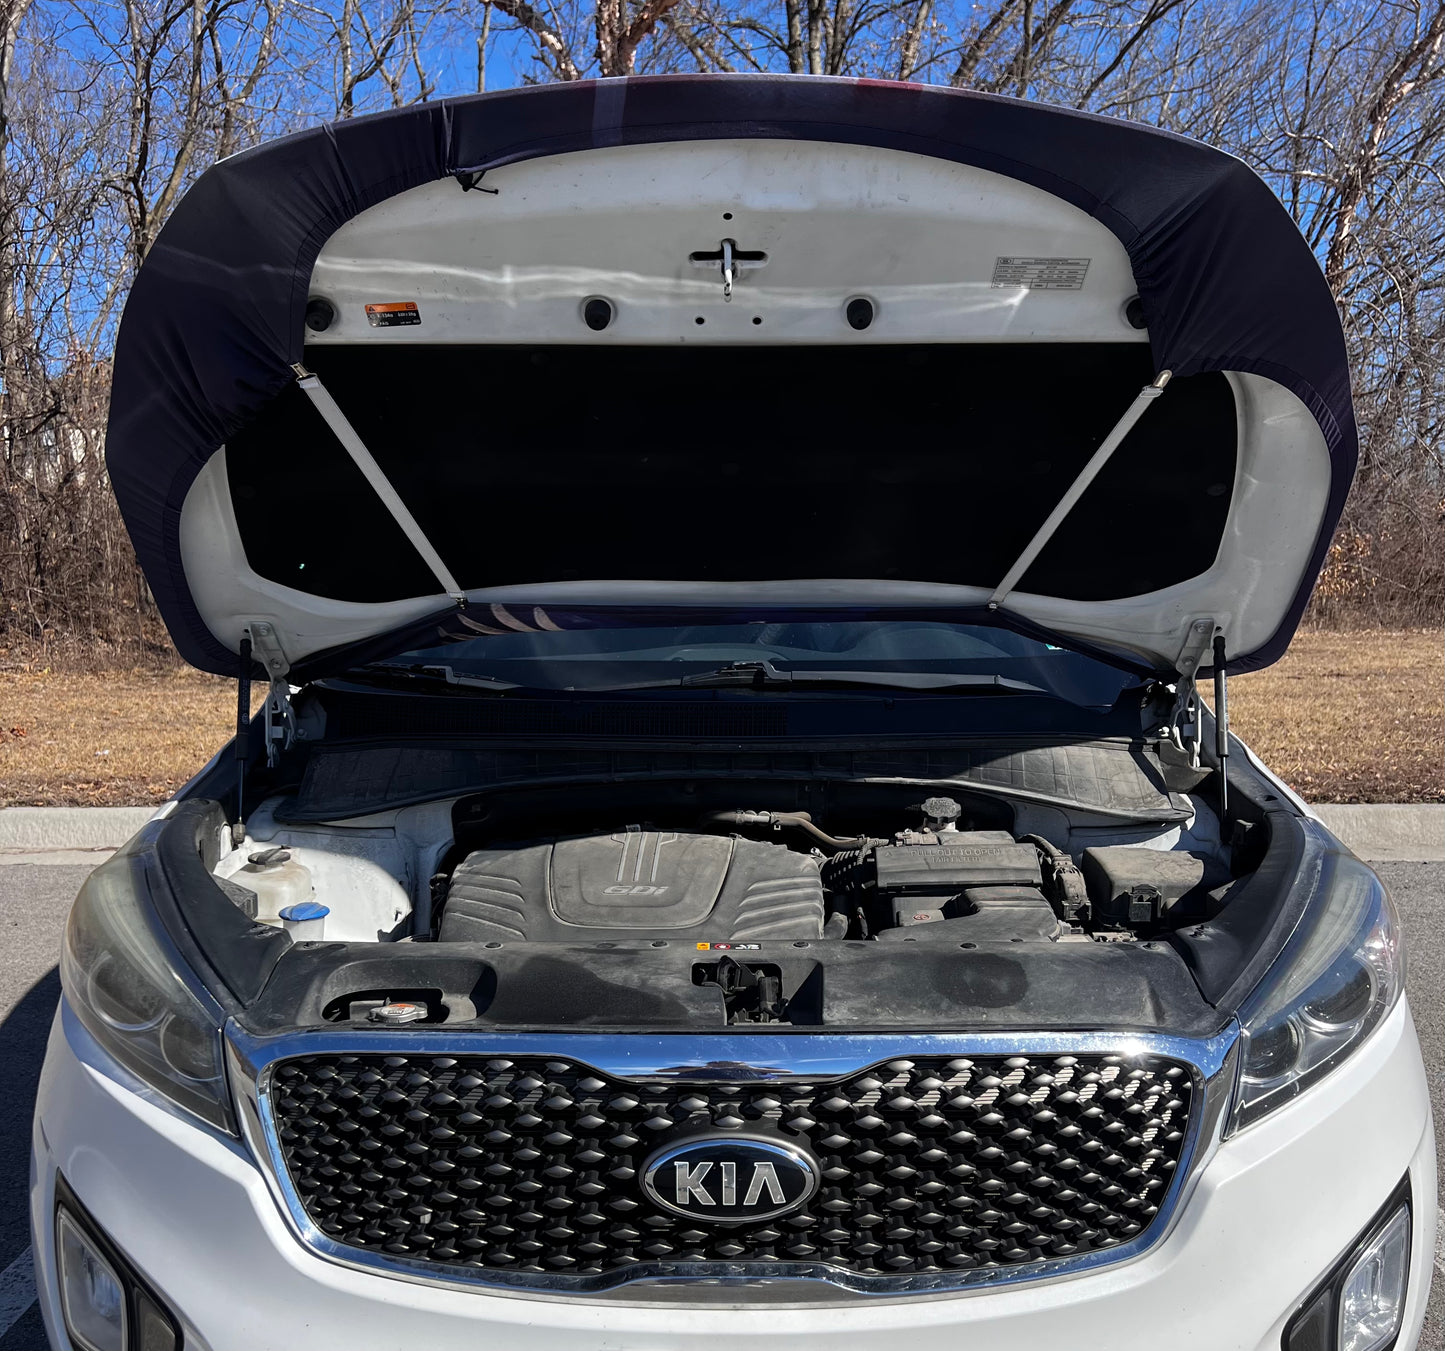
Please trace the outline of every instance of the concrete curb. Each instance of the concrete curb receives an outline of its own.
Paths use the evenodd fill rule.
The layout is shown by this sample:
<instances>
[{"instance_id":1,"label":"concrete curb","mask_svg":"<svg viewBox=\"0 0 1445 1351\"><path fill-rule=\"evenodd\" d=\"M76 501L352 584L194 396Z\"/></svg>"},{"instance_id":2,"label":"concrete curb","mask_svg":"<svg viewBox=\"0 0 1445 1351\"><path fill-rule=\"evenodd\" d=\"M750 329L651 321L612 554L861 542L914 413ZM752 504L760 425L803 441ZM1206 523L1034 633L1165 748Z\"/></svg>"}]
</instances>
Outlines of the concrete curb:
<instances>
[{"instance_id":1,"label":"concrete curb","mask_svg":"<svg viewBox=\"0 0 1445 1351\"><path fill-rule=\"evenodd\" d=\"M0 873L7 866L23 865L42 866L71 866L93 868L110 859L116 851L110 847L101 849L75 850L60 849L35 851L0 850Z\"/></svg>"},{"instance_id":2,"label":"concrete curb","mask_svg":"<svg viewBox=\"0 0 1445 1351\"><path fill-rule=\"evenodd\" d=\"M44 808L13 807L0 809L0 862L99 862L135 834L158 810L152 807ZM1445 862L1445 803L1437 804L1326 804L1312 808L1321 821L1359 856L1369 861Z\"/></svg>"},{"instance_id":3,"label":"concrete curb","mask_svg":"<svg viewBox=\"0 0 1445 1351\"><path fill-rule=\"evenodd\" d=\"M1326 827L1365 861L1391 862L1445 862L1445 803L1437 804L1324 804L1310 808Z\"/></svg>"},{"instance_id":4,"label":"concrete curb","mask_svg":"<svg viewBox=\"0 0 1445 1351\"><path fill-rule=\"evenodd\" d=\"M40 808L33 807L0 808L0 854L36 854L54 852L113 851L133 836L155 813L156 807Z\"/></svg>"}]
</instances>

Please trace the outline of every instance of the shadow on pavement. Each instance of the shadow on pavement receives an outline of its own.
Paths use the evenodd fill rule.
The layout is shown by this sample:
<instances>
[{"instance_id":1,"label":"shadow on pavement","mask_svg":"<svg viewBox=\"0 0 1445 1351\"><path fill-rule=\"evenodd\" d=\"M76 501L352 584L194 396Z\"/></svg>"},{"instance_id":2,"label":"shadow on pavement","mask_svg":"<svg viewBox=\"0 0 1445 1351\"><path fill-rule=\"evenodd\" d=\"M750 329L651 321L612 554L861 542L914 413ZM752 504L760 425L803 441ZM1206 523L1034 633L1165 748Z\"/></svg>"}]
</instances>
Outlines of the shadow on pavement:
<instances>
[{"instance_id":1,"label":"shadow on pavement","mask_svg":"<svg viewBox=\"0 0 1445 1351\"><path fill-rule=\"evenodd\" d=\"M61 992L58 968L52 967L18 1000L0 1024L0 1080L7 1088L4 1113L0 1113L0 1270L28 1248L28 1192L30 1143L34 1104L50 1027ZM43 1351L47 1344L37 1306L31 1306L0 1339L0 1351Z\"/></svg>"}]
</instances>

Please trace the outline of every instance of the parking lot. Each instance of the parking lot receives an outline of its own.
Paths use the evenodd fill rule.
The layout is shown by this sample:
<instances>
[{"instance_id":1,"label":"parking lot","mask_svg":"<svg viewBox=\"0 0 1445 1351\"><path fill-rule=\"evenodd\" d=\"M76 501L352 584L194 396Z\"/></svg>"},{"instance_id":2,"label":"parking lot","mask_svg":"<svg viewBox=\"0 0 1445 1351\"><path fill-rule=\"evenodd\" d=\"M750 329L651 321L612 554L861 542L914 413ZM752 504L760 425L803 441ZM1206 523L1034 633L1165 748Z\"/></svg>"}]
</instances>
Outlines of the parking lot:
<instances>
[{"instance_id":1,"label":"parking lot","mask_svg":"<svg viewBox=\"0 0 1445 1351\"><path fill-rule=\"evenodd\" d=\"M16 864L0 868L0 1069L13 1091L0 1125L0 1351L40 1351L46 1344L31 1285L26 1208L30 1119L47 1035L59 992L56 958L67 908L90 866ZM1445 864L1398 863L1377 865L1400 906L1409 940L1408 988L1428 1069L1437 1122L1445 1120ZM1421 1351L1445 1351L1445 1252L1437 1246L1435 1286Z\"/></svg>"}]
</instances>

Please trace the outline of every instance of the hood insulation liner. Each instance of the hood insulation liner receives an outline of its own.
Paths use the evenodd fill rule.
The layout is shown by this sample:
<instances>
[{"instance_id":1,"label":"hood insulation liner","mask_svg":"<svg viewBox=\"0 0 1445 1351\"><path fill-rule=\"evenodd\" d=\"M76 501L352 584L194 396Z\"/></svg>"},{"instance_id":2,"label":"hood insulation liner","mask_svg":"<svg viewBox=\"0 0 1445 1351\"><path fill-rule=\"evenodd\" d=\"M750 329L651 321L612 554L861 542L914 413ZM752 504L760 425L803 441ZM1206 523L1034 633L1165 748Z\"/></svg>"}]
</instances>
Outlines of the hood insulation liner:
<instances>
[{"instance_id":1,"label":"hood insulation liner","mask_svg":"<svg viewBox=\"0 0 1445 1351\"><path fill-rule=\"evenodd\" d=\"M836 576L996 585L1150 372L1148 350L1138 344L1013 345L860 348L544 348L316 347L306 355L463 587L599 578L747 581L817 576L821 558ZM1227 379L1211 373L1178 381L1150 409L1025 576L1024 588L1072 600L1112 599L1185 581L1209 567L1219 546L1235 474L1235 404ZM437 583L302 391L293 387L227 446L227 468L236 518L251 567L270 580L342 601L378 602L434 593ZM700 391L729 390L723 415L698 416ZM826 390L895 390L879 400L827 396ZM645 388L621 398L641 370Z\"/></svg>"}]
</instances>

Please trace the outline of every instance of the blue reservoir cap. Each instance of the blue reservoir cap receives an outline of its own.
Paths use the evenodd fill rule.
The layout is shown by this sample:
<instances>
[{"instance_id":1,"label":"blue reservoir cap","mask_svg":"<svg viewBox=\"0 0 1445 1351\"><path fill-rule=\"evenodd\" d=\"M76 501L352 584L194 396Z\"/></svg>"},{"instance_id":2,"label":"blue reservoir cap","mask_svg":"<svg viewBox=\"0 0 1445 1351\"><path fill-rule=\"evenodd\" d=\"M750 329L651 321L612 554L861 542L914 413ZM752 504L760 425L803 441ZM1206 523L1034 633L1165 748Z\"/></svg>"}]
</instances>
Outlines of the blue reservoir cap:
<instances>
[{"instance_id":1,"label":"blue reservoir cap","mask_svg":"<svg viewBox=\"0 0 1445 1351\"><path fill-rule=\"evenodd\" d=\"M280 918L285 921L298 922L322 919L329 914L329 907L319 902L313 901L307 901L284 908L279 913Z\"/></svg>"}]
</instances>

